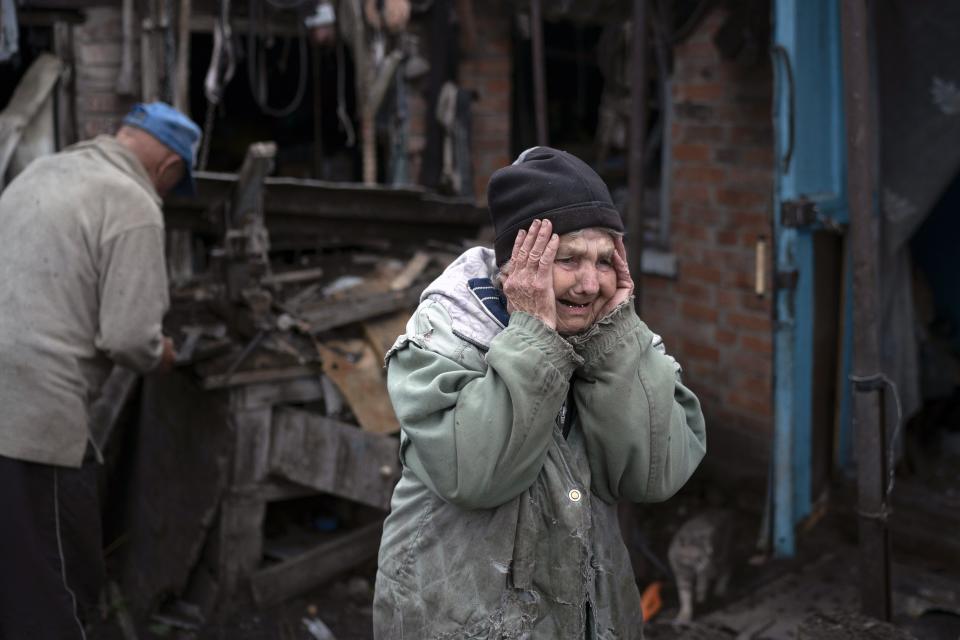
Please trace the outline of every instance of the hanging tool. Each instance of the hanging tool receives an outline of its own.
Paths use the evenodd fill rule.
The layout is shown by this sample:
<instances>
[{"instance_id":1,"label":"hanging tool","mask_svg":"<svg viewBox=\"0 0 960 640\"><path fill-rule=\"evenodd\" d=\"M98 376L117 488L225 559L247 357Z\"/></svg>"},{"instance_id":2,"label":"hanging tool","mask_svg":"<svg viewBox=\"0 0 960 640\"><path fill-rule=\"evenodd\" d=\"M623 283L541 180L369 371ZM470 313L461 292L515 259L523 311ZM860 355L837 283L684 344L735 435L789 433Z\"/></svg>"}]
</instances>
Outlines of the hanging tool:
<instances>
[{"instance_id":1,"label":"hanging tool","mask_svg":"<svg viewBox=\"0 0 960 640\"><path fill-rule=\"evenodd\" d=\"M222 100L225 88L232 79L235 71L235 53L233 48L232 33L230 22L231 0L220 0L218 16L213 28L213 49L210 62L204 82L204 90L207 101L207 110L203 132L203 138L199 164L201 170L206 169L209 153L209 149L214 122L214 115L216 108Z\"/></svg>"},{"instance_id":2,"label":"hanging tool","mask_svg":"<svg viewBox=\"0 0 960 640\"><path fill-rule=\"evenodd\" d=\"M266 51L259 45L261 25L266 21L260 4L254 0L249 0L247 55L247 69L249 84L255 101L262 112L273 117L282 118L291 115L300 105L304 97L307 84L307 68L309 64L305 26L302 20L298 20L298 82L295 95L287 105L281 108L276 108L269 105L268 86L268 76L266 68ZM301 3L280 5L275 1L270 4L282 8L295 8Z\"/></svg>"}]
</instances>

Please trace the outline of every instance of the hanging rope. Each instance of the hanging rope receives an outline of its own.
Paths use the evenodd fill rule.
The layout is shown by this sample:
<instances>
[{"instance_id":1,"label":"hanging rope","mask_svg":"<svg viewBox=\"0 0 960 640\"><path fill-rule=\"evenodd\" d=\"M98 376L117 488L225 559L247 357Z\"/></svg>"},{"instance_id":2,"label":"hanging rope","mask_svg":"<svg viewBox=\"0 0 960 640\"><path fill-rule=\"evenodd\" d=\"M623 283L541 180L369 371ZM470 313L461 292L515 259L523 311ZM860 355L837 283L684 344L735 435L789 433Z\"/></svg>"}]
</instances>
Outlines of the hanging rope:
<instances>
[{"instance_id":1,"label":"hanging rope","mask_svg":"<svg viewBox=\"0 0 960 640\"><path fill-rule=\"evenodd\" d=\"M356 141L356 136L354 127L346 109L346 94L345 77L346 71L342 38L338 38L336 51L337 65L337 108L336 113L347 138L346 143L347 148L354 148Z\"/></svg>"},{"instance_id":2,"label":"hanging rope","mask_svg":"<svg viewBox=\"0 0 960 640\"><path fill-rule=\"evenodd\" d=\"M247 62L248 80L253 97L261 111L276 118L282 118L291 115L302 103L306 91L307 81L307 67L309 63L305 28L301 19L297 19L298 26L299 56L298 83L295 95L289 104L281 108L276 108L269 105L266 66L266 48L259 46L259 27L264 21L262 5L255 0L249 0L249 20L247 50ZM271 5L279 9L294 9L301 4L301 0L292 0L288 2L279 2L279 0L267 0Z\"/></svg>"},{"instance_id":3,"label":"hanging rope","mask_svg":"<svg viewBox=\"0 0 960 640\"><path fill-rule=\"evenodd\" d=\"M200 152L198 163L198 170L202 171L206 170L211 142L214 123L214 119L217 103L208 100Z\"/></svg>"}]
</instances>

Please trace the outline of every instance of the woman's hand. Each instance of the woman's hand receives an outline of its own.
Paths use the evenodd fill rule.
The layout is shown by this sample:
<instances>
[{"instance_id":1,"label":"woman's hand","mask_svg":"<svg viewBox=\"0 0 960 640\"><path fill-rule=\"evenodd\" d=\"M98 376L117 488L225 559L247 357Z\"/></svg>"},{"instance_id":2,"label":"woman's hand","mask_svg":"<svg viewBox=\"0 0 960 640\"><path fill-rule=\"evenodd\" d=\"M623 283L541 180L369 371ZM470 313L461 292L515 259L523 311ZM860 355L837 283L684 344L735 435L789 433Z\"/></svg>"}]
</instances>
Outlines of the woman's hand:
<instances>
[{"instance_id":1,"label":"woman's hand","mask_svg":"<svg viewBox=\"0 0 960 640\"><path fill-rule=\"evenodd\" d=\"M503 291L507 299L507 308L509 312L522 311L538 318L551 329L556 329L556 301L553 286L553 265L559 242L559 237L552 233L552 223L548 220L535 220L527 232L522 230L518 233L506 271L506 278L503 283Z\"/></svg>"},{"instance_id":2,"label":"woman's hand","mask_svg":"<svg viewBox=\"0 0 960 640\"><path fill-rule=\"evenodd\" d=\"M617 278L616 285L616 289L614 294L601 311L597 319L604 318L632 295L634 290L634 282L629 271L629 267L626 258L626 252L622 237L614 237L615 250L612 259Z\"/></svg>"}]
</instances>

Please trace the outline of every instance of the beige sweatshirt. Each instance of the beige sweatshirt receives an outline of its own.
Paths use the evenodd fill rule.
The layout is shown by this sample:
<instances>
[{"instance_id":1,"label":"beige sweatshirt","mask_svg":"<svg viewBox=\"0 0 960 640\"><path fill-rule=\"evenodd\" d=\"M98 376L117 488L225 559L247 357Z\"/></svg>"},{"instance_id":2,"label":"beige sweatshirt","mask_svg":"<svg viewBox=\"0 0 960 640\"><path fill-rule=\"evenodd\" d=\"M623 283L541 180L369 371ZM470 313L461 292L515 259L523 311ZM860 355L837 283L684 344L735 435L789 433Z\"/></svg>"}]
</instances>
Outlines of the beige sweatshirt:
<instances>
[{"instance_id":1,"label":"beige sweatshirt","mask_svg":"<svg viewBox=\"0 0 960 640\"><path fill-rule=\"evenodd\" d=\"M0 442L0 456L77 468L81 464L89 435L88 410L114 362L144 373L157 365L162 351L161 320L169 305L164 256L164 237L161 201L139 160L111 136L102 136L33 162L0 195Z\"/></svg>"}]
</instances>

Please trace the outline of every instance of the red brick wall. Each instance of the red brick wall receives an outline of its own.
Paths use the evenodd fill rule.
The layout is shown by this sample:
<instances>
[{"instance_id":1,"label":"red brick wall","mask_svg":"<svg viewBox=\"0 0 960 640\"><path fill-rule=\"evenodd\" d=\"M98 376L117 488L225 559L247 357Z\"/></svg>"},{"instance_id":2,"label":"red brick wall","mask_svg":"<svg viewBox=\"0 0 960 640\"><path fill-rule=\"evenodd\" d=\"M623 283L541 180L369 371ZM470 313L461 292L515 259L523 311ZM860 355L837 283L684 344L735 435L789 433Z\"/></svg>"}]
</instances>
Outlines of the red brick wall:
<instances>
[{"instance_id":1,"label":"red brick wall","mask_svg":"<svg viewBox=\"0 0 960 640\"><path fill-rule=\"evenodd\" d=\"M474 91L477 97L472 110L472 157L474 176L474 193L477 201L485 203L487 182L494 171L510 162L511 80L511 21L514 8L501 0L492 0L482 5L473 4L477 38L470 48L469 39L463 34L461 38L461 62L459 68L459 83L463 88ZM419 183L419 174L425 145L426 117L435 117L428 113L422 90L412 90L408 102L410 111L408 144L411 181Z\"/></svg>"},{"instance_id":2,"label":"red brick wall","mask_svg":"<svg viewBox=\"0 0 960 640\"><path fill-rule=\"evenodd\" d=\"M86 20L75 28L74 49L76 64L76 102L78 137L84 139L103 133L115 133L123 116L136 101L136 97L121 97L116 94L115 87L121 64L121 14L118 7L97 7L86 10ZM139 78L139 61L136 60L134 77ZM136 55L139 50L139 37L134 46ZM134 86L135 93L139 95L139 86Z\"/></svg>"},{"instance_id":3,"label":"red brick wall","mask_svg":"<svg viewBox=\"0 0 960 640\"><path fill-rule=\"evenodd\" d=\"M485 201L486 184L492 172L510 162L511 24L512 8L501 0L483 6L475 5L476 41L472 49L463 48L459 73L462 87L476 91L478 97L473 110L473 148L474 190L478 200ZM77 62L77 116L79 136L82 140L103 133L113 133L136 99L117 96L115 86L120 67L121 43L121 18L119 8L97 7L86 11L86 20L75 29L75 54ZM408 143L411 181L417 182L425 139L426 106L420 91L414 86L409 92L410 126ZM135 77L139 77L139 60L135 64ZM139 55L139 37L134 54ZM138 85L134 90L138 96L140 91Z\"/></svg>"},{"instance_id":4,"label":"red brick wall","mask_svg":"<svg viewBox=\"0 0 960 640\"><path fill-rule=\"evenodd\" d=\"M671 248L679 260L677 280L648 276L643 279L643 315L653 328L663 334L668 348L684 366L685 380L700 397L708 423L710 452L729 459L727 452L753 463L751 471L764 472L772 426L772 323L770 294L760 299L755 293L755 250L758 237L772 237L771 199L774 178L771 117L772 73L768 63L743 63L723 60L712 41L725 16L721 9L708 16L690 38L675 48L673 147L671 178ZM771 282L768 249L767 282Z\"/></svg>"},{"instance_id":5,"label":"red brick wall","mask_svg":"<svg viewBox=\"0 0 960 640\"><path fill-rule=\"evenodd\" d=\"M472 117L472 128L474 183L474 190L478 200L485 203L487 182L494 171L510 163L511 71L512 67L511 22L514 8L511 4L499 1L495 2L474 3L477 39L473 50L464 50L464 58L460 66L460 82L464 88L474 90L479 97L473 104Z\"/></svg>"}]
</instances>

